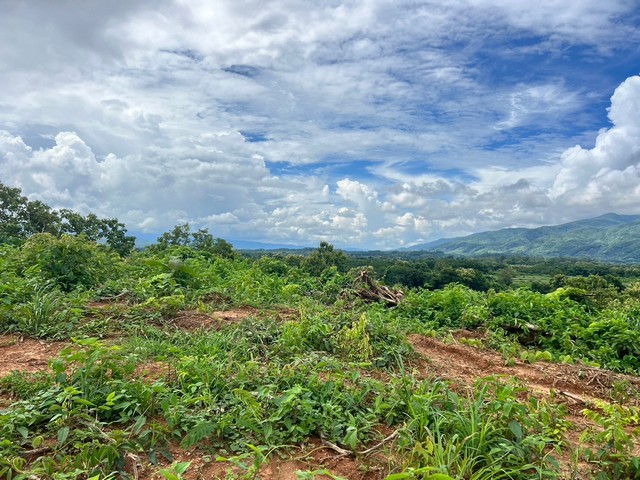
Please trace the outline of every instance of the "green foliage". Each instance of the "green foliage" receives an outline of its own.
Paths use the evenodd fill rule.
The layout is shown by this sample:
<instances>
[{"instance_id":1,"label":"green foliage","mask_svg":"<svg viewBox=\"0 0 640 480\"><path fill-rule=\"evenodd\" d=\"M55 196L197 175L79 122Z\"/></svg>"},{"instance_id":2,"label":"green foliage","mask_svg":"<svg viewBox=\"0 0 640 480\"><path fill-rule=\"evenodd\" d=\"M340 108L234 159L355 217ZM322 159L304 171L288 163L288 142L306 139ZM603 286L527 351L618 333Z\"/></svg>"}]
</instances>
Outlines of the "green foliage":
<instances>
[{"instance_id":1,"label":"green foliage","mask_svg":"<svg viewBox=\"0 0 640 480\"><path fill-rule=\"evenodd\" d=\"M209 233L208 229L200 229L196 232L192 232L189 223L176 225L171 231L163 233L157 240L156 244L149 246L148 250L155 253L164 252L170 250L175 247L188 247L193 250L203 254L222 257L231 259L236 258L237 254L230 243L220 238L215 238Z\"/></svg>"},{"instance_id":2,"label":"green foliage","mask_svg":"<svg viewBox=\"0 0 640 480\"><path fill-rule=\"evenodd\" d=\"M20 188L11 188L0 183L0 243L17 243L35 233L58 233L57 225L59 221L59 215L40 201L29 201L26 197L22 196Z\"/></svg>"},{"instance_id":3,"label":"green foliage","mask_svg":"<svg viewBox=\"0 0 640 480\"><path fill-rule=\"evenodd\" d=\"M151 409L149 401L154 392L153 388L132 380L133 365L130 360L117 354L115 347L108 347L94 339L76 341L76 347L64 350L54 364L55 382L40 383L30 396L0 411L0 474L11 478L22 475L43 478L64 478L55 475L65 471L70 478L89 477L113 478L113 472L123 468L125 456L142 448L152 452L163 444L154 426L148 426L144 412ZM45 438L52 439L37 457L31 456L43 443ZM13 388L19 387L18 376L14 376L11 381Z\"/></svg>"},{"instance_id":4,"label":"green foliage","mask_svg":"<svg viewBox=\"0 0 640 480\"><path fill-rule=\"evenodd\" d=\"M391 478L413 478L417 474L428 474L425 478L439 478L432 475L448 475L454 478L475 478L482 479L505 478L553 478L555 461L547 452L548 448L558 446L558 442L547 435L538 413L537 403L520 403L516 397L520 390L513 385L485 379L477 384L473 396L462 398L441 383L406 385L402 399L407 419L398 447L410 449L407 472Z\"/></svg>"},{"instance_id":5,"label":"green foliage","mask_svg":"<svg viewBox=\"0 0 640 480\"><path fill-rule=\"evenodd\" d=\"M487 309L482 295L462 285L452 284L442 290L430 291L426 290L412 291L407 294L398 308L397 314L404 321L411 322L420 321L423 327L428 329L453 328L474 328L482 324L487 316Z\"/></svg>"},{"instance_id":6,"label":"green foliage","mask_svg":"<svg viewBox=\"0 0 640 480\"><path fill-rule=\"evenodd\" d=\"M472 268L459 267L455 268L451 266L438 262L431 281L430 281L432 288L439 289L443 288L450 284L457 283L479 291L486 291L489 287L489 283L483 273L476 269Z\"/></svg>"},{"instance_id":7,"label":"green foliage","mask_svg":"<svg viewBox=\"0 0 640 480\"><path fill-rule=\"evenodd\" d=\"M621 215L609 214L595 218L553 226L547 226L533 229L513 228L475 234L470 236L444 240L433 246L428 244L411 247L416 250L423 249L436 251L451 255L471 255L475 256L498 255L547 257L558 257L585 258L616 262L640 262L640 249L637 241L629 241L640 238L640 215Z\"/></svg>"},{"instance_id":8,"label":"green foliage","mask_svg":"<svg viewBox=\"0 0 640 480\"><path fill-rule=\"evenodd\" d=\"M76 236L83 236L92 241L105 243L115 252L122 256L127 256L132 252L135 246L135 237L126 235L127 231L124 224L120 223L117 219L100 219L94 214L90 213L86 217L74 211L64 209L59 212L60 219L59 232L65 234Z\"/></svg>"},{"instance_id":9,"label":"green foliage","mask_svg":"<svg viewBox=\"0 0 640 480\"><path fill-rule=\"evenodd\" d=\"M313 252L307 257L305 259L302 266L304 270L313 276L320 276L325 269L335 266L338 271L344 271L347 263L347 257L345 253L340 250L336 250L329 242L321 241L317 250Z\"/></svg>"},{"instance_id":10,"label":"green foliage","mask_svg":"<svg viewBox=\"0 0 640 480\"><path fill-rule=\"evenodd\" d=\"M349 358L358 361L369 361L373 355L373 348L371 344L369 336L366 330L367 325L367 321L363 313L359 320L353 323L350 328L345 327L338 333L337 344L340 351Z\"/></svg>"},{"instance_id":11,"label":"green foliage","mask_svg":"<svg viewBox=\"0 0 640 480\"><path fill-rule=\"evenodd\" d=\"M430 276L425 267L425 266L415 262L411 262L404 260L398 260L395 264L388 266L384 271L383 278L385 283L392 285L400 284L410 288L415 288L422 287L429 282Z\"/></svg>"},{"instance_id":12,"label":"green foliage","mask_svg":"<svg viewBox=\"0 0 640 480\"><path fill-rule=\"evenodd\" d=\"M109 342L79 337L51 363L52 373L33 376L16 372L0 381L0 392L19 400L0 411L0 476L50 478L122 477L125 460L139 454L157 464L161 455L172 461L166 447L171 442L186 448L201 448L236 465L235 476L253 477L274 451L319 437L359 456L374 444L389 458L389 478L556 478L555 458L570 427L564 406L537 400L517 385L486 378L464 396L442 382L415 377L412 349L406 333L443 335L460 328L481 330L482 340L465 340L470 346L497 349L513 362L521 355L526 362L563 360L596 362L603 367L638 374L640 304L632 286L597 305L591 295L605 284L588 276L581 287L566 284L548 295L524 289L482 292L463 284L451 284L441 289L410 289L397 307L366 303L342 294L355 278L339 260L343 254L323 245L309 263L305 257L248 258L211 254L206 237L184 237L182 228L165 248L135 253L124 259L81 237L34 235L22 246L0 246L0 327L26 335L49 337L109 335ZM603 427L584 439L594 447L582 457L606 474L632 479L634 465L630 448L637 422L634 409L613 410L597 406L589 420ZM472 280L478 271L488 282L507 266L500 260L469 263L451 259L420 263L430 280L450 269ZM166 318L208 314L234 306L254 307L245 319L224 321L218 312L207 328L184 332ZM158 472L168 479L190 475L184 462ZM387 428L396 432L392 440L380 443ZM633 392L620 388L616 398L631 398ZM37 459L29 453L45 445L48 449ZM384 261L367 271L386 271ZM373 263L368 256L355 273ZM145 374L146 365L157 366L151 376ZM310 478L314 471L299 473L300 478Z\"/></svg>"},{"instance_id":13,"label":"green foliage","mask_svg":"<svg viewBox=\"0 0 640 480\"><path fill-rule=\"evenodd\" d=\"M173 462L170 468L166 469L159 469L158 473L167 480L179 480L183 479L183 475L188 469L192 462Z\"/></svg>"},{"instance_id":14,"label":"green foliage","mask_svg":"<svg viewBox=\"0 0 640 480\"><path fill-rule=\"evenodd\" d=\"M262 465L266 463L269 452L265 456L266 447L257 447L251 444L246 444L250 451L248 452L230 457L218 456L215 461L231 463L243 472L241 478L250 479L259 478L259 473ZM251 460L251 464L246 462L247 458Z\"/></svg>"},{"instance_id":15,"label":"green foliage","mask_svg":"<svg viewBox=\"0 0 640 480\"><path fill-rule=\"evenodd\" d=\"M63 291L68 292L77 288L91 288L96 286L107 279L116 272L121 259L111 254L96 244L81 237L73 237L66 235L58 238L48 234L38 234L29 238L22 246L16 260L17 271L26 276L40 279L45 282L51 281Z\"/></svg>"},{"instance_id":16,"label":"green foliage","mask_svg":"<svg viewBox=\"0 0 640 480\"><path fill-rule=\"evenodd\" d=\"M587 418L598 425L600 429L591 428L585 431L581 437L582 441L594 442L600 447L596 448L585 448L580 452L585 460L596 465L600 470L597 478L610 478L617 479L638 478L640 474L640 458L633 456L635 445L633 436L640 436L640 409L633 407L626 407L616 404L609 404L602 402L596 402L596 409L583 409L581 413Z\"/></svg>"},{"instance_id":17,"label":"green foliage","mask_svg":"<svg viewBox=\"0 0 640 480\"><path fill-rule=\"evenodd\" d=\"M0 378L0 393L1 393L24 400L36 395L38 393L49 388L53 382L50 374L46 372L33 373L23 372L18 370L14 370L10 374Z\"/></svg>"},{"instance_id":18,"label":"green foliage","mask_svg":"<svg viewBox=\"0 0 640 480\"><path fill-rule=\"evenodd\" d=\"M8 331L16 331L37 337L62 338L66 337L71 333L83 310L75 301L76 306L58 290L45 284L39 285L32 286L32 291L29 300L17 304L13 311L12 322L7 322L6 327Z\"/></svg>"},{"instance_id":19,"label":"green foliage","mask_svg":"<svg viewBox=\"0 0 640 480\"><path fill-rule=\"evenodd\" d=\"M10 188L0 183L0 243L11 243L18 244L35 234L47 233L57 236L64 234L78 236L82 235L93 241L103 241L114 251L123 256L130 254L135 244L135 237L127 236L125 226L116 219L100 219L94 214L84 216L76 212L64 209L59 211L52 210L49 206L39 201L29 201L26 197L22 196L20 188Z\"/></svg>"}]
</instances>

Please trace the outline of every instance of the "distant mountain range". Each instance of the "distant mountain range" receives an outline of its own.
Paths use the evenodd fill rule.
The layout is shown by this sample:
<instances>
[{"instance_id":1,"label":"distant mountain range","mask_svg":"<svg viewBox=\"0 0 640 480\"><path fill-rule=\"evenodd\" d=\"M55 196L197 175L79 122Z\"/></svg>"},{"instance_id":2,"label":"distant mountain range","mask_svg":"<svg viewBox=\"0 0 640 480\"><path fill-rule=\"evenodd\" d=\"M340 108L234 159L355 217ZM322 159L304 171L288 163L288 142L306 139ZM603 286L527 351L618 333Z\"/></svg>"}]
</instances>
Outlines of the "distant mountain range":
<instances>
[{"instance_id":1,"label":"distant mountain range","mask_svg":"<svg viewBox=\"0 0 640 480\"><path fill-rule=\"evenodd\" d=\"M510 228L487 232L478 233L463 237L443 239L410 247L404 250L421 251L438 251L446 254L468 256L497 255L516 255L546 257L586 258L600 261L640 263L640 215L621 215L610 213L595 218L577 221L559 225L534 228Z\"/></svg>"},{"instance_id":2,"label":"distant mountain range","mask_svg":"<svg viewBox=\"0 0 640 480\"><path fill-rule=\"evenodd\" d=\"M280 244L230 239L229 241L237 250L293 250L308 249L313 248L310 246L301 246L286 244ZM131 231L130 234L136 237L136 245L140 248L148 246L156 243L158 238L162 234L156 233L148 233L135 231Z\"/></svg>"}]
</instances>

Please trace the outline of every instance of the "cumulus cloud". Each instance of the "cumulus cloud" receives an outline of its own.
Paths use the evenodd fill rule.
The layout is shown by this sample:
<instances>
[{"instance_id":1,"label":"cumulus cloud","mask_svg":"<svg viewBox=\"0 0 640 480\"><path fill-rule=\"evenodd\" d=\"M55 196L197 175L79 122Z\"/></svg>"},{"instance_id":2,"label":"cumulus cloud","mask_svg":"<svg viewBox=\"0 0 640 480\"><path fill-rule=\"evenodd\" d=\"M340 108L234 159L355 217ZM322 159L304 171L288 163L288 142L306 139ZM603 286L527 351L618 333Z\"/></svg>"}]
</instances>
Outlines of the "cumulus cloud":
<instances>
[{"instance_id":1,"label":"cumulus cloud","mask_svg":"<svg viewBox=\"0 0 640 480\"><path fill-rule=\"evenodd\" d=\"M609 118L613 125L599 132L593 148L588 148L603 120L591 105L605 100L619 79L591 67L609 60L616 50L632 56L639 37L633 2L584 0L568 2L509 0L420 1L348 0L318 4L288 0L116 2L88 2L85 9L67 3L9 1L0 25L0 180L52 205L118 217L135 230L159 232L185 220L231 238L310 244L324 239L351 246L383 248L482 229L557 222L596 212L614 210L631 212L638 203L638 76L623 82L612 97Z\"/></svg>"},{"instance_id":2,"label":"cumulus cloud","mask_svg":"<svg viewBox=\"0 0 640 480\"><path fill-rule=\"evenodd\" d=\"M640 75L626 79L617 89L611 99L611 106L609 110L609 118L613 124L611 128L601 130L592 149L586 149L578 145L565 151L562 156L560 170L553 184L551 195L556 201L572 204L610 208L622 208L626 210L631 206L639 204L638 189L640 182L638 171L640 164L640 121L638 115L640 107Z\"/></svg>"}]
</instances>

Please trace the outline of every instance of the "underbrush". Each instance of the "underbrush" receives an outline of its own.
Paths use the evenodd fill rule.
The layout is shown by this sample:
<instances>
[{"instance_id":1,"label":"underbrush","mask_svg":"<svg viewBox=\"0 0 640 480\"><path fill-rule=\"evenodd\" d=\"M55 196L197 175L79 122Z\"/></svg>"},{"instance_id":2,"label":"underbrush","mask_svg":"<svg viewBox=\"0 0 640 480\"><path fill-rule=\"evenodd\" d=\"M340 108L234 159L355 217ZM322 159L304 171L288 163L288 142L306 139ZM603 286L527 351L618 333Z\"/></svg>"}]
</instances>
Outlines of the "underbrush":
<instances>
[{"instance_id":1,"label":"underbrush","mask_svg":"<svg viewBox=\"0 0 640 480\"><path fill-rule=\"evenodd\" d=\"M546 352L543 357L548 360L569 362L582 361L590 365L635 375L640 375L640 302L633 296L617 299L602 307L595 307L583 293L573 300L574 291L562 289L549 294L536 293L525 289L484 294L459 285L451 285L440 291L417 290L409 292L404 302L391 315L398 326L404 331L430 334L458 329L478 330L487 333L490 339L489 345L511 356L519 357L523 350L527 351L526 358L534 358L537 352Z\"/></svg>"},{"instance_id":2,"label":"underbrush","mask_svg":"<svg viewBox=\"0 0 640 480\"><path fill-rule=\"evenodd\" d=\"M420 478L439 471L460 479L482 471L485 479L498 472L510 472L511 478L531 478L532 474L551 479L554 463L546 451L561 444L561 439L548 433L549 425L540 418L540 406L516 400L517 387L490 379L467 397L458 395L443 382L417 379L407 372L385 373L344 356L314 350L284 358L276 340L255 356L245 351L247 344L222 347L231 337L222 333L218 349L205 355L206 345L213 345L214 339L199 343L191 336L195 349L187 350L187 336L171 352L155 344L145 352L135 340L123 347L109 346L95 339L78 340L52 363L53 372L31 389L24 388L27 378L17 373L3 381L4 388L24 398L0 413L0 472L6 477L37 476L60 479L59 472L66 472L65 478L106 478L125 474L127 460L143 454L153 463L171 456L167 447L170 441L178 441L183 448L199 447L205 453L233 452L241 455L255 445L264 450L283 449L311 438L320 438L356 453L379 440L382 429L396 429L398 441L385 447L396 461L394 469L403 469ZM139 379L144 354L167 355L169 368L152 381Z\"/></svg>"},{"instance_id":3,"label":"underbrush","mask_svg":"<svg viewBox=\"0 0 640 480\"><path fill-rule=\"evenodd\" d=\"M387 459L388 480L408 478L431 479L566 478L566 457L572 453L566 434L572 429L564 403L536 399L516 382L493 378L482 378L467 392L436 379L425 379L411 369L415 355L406 335L412 333L446 336L459 329L478 331L483 339L466 339L466 344L499 350L506 360L581 362L635 375L640 374L640 301L632 288L627 295L610 290L596 297L576 287L563 287L545 295L525 289L479 292L454 283L441 290L409 289L397 307L365 302L354 293L353 274L329 265L316 275L309 275L309 265L281 260L214 256L183 247L121 259L75 238L49 242L42 237L19 248L7 248L0 261L0 328L2 332L48 339L73 339L52 363L49 373L31 374L15 372L0 380L0 394L16 402L0 410L0 478L135 478L134 463L172 461L170 445L245 464L241 459L254 458L255 462L243 475L257 479L259 467L274 451L285 455L298 444L314 440L365 463L378 451ZM633 453L637 443L638 412L625 404L623 388L610 404L587 405L583 413L595 428L585 433L582 446L573 452L576 464L585 462L599 478L637 478L639 467ZM182 330L177 322L181 315L206 315L239 306L261 313L208 329ZM188 466L179 462L162 474L179 477ZM313 478L308 471L299 478Z\"/></svg>"}]
</instances>

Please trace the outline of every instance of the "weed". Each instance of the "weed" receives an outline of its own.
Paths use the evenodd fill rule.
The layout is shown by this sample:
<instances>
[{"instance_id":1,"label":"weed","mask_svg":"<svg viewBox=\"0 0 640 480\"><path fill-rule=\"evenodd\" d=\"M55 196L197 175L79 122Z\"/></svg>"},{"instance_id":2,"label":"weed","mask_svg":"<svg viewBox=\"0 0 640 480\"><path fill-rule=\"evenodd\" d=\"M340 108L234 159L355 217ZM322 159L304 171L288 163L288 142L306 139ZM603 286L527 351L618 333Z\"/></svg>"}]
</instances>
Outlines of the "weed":
<instances>
[{"instance_id":1,"label":"weed","mask_svg":"<svg viewBox=\"0 0 640 480\"><path fill-rule=\"evenodd\" d=\"M173 462L170 468L164 469L159 469L158 473L166 480L183 480L183 475L188 469L191 463L192 462Z\"/></svg>"},{"instance_id":2,"label":"weed","mask_svg":"<svg viewBox=\"0 0 640 480\"><path fill-rule=\"evenodd\" d=\"M596 402L596 409L585 409L581 411L584 416L601 427L601 429L587 429L581 438L582 442L595 442L599 447L595 449L591 448L583 449L582 454L586 461L593 463L600 469L599 478L606 478L602 475L609 475L614 479L631 478L638 478L640 474L640 458L632 456L635 446L634 437L640 436L640 410L635 407L627 407L617 404L608 404L604 402ZM626 430L630 427L631 431Z\"/></svg>"}]
</instances>

